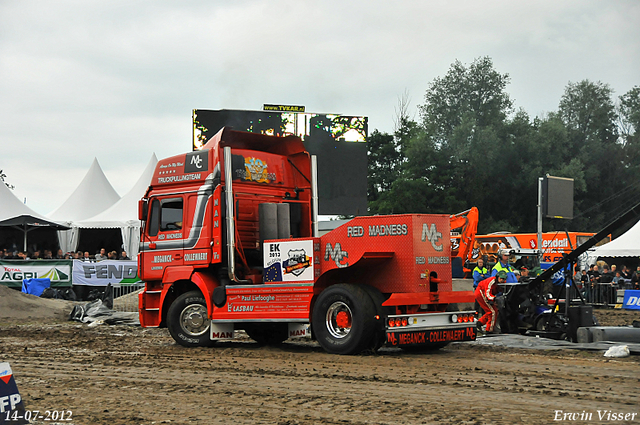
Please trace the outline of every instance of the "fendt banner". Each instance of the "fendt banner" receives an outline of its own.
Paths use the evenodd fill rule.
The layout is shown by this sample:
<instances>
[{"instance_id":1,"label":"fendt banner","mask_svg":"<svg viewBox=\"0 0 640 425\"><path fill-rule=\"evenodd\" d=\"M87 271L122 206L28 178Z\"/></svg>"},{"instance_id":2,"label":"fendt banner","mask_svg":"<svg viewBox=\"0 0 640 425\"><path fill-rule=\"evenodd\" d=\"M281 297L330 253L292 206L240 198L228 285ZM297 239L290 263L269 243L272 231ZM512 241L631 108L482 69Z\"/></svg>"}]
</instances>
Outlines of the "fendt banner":
<instances>
[{"instance_id":1,"label":"fendt banner","mask_svg":"<svg viewBox=\"0 0 640 425\"><path fill-rule=\"evenodd\" d=\"M51 287L67 287L72 285L71 276L71 260L6 260L0 262L0 284L11 287L16 287L21 288L24 279L47 278L51 279Z\"/></svg>"},{"instance_id":2,"label":"fendt banner","mask_svg":"<svg viewBox=\"0 0 640 425\"><path fill-rule=\"evenodd\" d=\"M116 287L126 285L140 284L142 283L137 274L137 260L105 260L97 262L86 262L79 260L73 260L73 285L106 286L110 283L111 285Z\"/></svg>"}]
</instances>

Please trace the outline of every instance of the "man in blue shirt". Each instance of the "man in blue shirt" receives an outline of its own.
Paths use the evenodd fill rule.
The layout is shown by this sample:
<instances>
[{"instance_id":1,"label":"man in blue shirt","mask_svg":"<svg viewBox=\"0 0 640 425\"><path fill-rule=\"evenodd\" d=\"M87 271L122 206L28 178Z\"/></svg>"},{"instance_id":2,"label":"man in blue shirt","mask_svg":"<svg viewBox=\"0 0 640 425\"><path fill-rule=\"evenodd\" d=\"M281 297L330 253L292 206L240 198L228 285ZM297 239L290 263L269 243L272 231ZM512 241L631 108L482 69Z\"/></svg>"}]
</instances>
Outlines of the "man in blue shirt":
<instances>
[{"instance_id":1,"label":"man in blue shirt","mask_svg":"<svg viewBox=\"0 0 640 425\"><path fill-rule=\"evenodd\" d=\"M503 271L507 274L506 283L517 283L518 281L515 271L514 267L509 264L509 251L505 249L500 249L498 253L499 259L494 266L491 273L491 276L497 276L498 272Z\"/></svg>"},{"instance_id":2,"label":"man in blue shirt","mask_svg":"<svg viewBox=\"0 0 640 425\"><path fill-rule=\"evenodd\" d=\"M474 290L476 289L480 281L485 279L485 278L489 277L489 273L488 271L484 266L484 261L481 257L477 261L477 265L478 266L473 269L473 279L474 281L473 286Z\"/></svg>"}]
</instances>

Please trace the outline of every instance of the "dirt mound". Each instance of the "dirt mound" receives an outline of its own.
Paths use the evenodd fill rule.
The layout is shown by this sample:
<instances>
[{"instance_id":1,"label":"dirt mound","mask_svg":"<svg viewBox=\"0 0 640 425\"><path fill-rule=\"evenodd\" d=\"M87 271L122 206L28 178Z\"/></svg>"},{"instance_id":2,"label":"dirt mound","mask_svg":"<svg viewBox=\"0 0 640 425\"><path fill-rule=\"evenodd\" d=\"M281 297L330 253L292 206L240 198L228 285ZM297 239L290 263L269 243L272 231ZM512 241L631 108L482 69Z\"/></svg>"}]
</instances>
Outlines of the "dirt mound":
<instances>
[{"instance_id":1,"label":"dirt mound","mask_svg":"<svg viewBox=\"0 0 640 425\"><path fill-rule=\"evenodd\" d=\"M640 310L607 309L594 309L594 314L598 320L599 324L602 326L624 326L631 325L635 321L640 321Z\"/></svg>"},{"instance_id":2,"label":"dirt mound","mask_svg":"<svg viewBox=\"0 0 640 425\"><path fill-rule=\"evenodd\" d=\"M19 291L0 285L0 324L23 322L66 321L73 307L73 302L53 299L46 299L23 293Z\"/></svg>"}]
</instances>

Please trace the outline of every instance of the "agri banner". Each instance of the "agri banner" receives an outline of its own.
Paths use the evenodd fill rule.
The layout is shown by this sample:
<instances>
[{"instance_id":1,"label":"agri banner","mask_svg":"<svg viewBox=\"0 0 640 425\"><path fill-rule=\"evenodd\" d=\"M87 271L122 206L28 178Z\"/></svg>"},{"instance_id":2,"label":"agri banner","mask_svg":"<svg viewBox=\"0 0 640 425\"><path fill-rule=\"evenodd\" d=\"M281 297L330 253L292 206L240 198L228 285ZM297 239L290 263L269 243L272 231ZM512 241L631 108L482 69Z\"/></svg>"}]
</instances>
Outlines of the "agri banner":
<instances>
[{"instance_id":1,"label":"agri banner","mask_svg":"<svg viewBox=\"0 0 640 425\"><path fill-rule=\"evenodd\" d=\"M625 309L640 310L640 290L625 290L623 303L622 308Z\"/></svg>"},{"instance_id":2,"label":"agri banner","mask_svg":"<svg viewBox=\"0 0 640 425\"><path fill-rule=\"evenodd\" d=\"M137 260L105 260L97 262L86 262L79 260L73 260L73 285L106 286L110 283L115 287L141 284L142 283L137 274Z\"/></svg>"},{"instance_id":3,"label":"agri banner","mask_svg":"<svg viewBox=\"0 0 640 425\"><path fill-rule=\"evenodd\" d=\"M49 278L51 281L51 287L67 287L72 285L71 276L72 260L4 260L0 262L0 284L11 287L22 287L23 279L40 278Z\"/></svg>"}]
</instances>

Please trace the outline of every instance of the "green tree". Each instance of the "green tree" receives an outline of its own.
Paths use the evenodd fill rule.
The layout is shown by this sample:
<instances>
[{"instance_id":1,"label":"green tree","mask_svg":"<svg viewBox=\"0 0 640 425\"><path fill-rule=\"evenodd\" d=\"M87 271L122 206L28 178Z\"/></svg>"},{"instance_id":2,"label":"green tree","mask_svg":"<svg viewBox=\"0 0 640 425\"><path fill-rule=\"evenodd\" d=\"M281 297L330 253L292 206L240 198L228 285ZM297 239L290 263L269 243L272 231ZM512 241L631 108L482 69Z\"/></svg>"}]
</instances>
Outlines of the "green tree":
<instances>
[{"instance_id":1,"label":"green tree","mask_svg":"<svg viewBox=\"0 0 640 425\"><path fill-rule=\"evenodd\" d=\"M482 57L467 66L456 60L444 77L435 79L429 86L425 96L425 104L419 107L422 121L423 135L411 144L407 169L413 178L425 179L432 187L432 191L439 195L426 209L430 212L443 212L454 213L477 205L481 212L483 224L501 220L508 213L499 207L504 198L494 193L502 189L509 190L511 184L506 176L513 148L505 133L505 119L512 109L512 102L505 90L510 76L495 71L490 57Z\"/></svg>"},{"instance_id":2,"label":"green tree","mask_svg":"<svg viewBox=\"0 0 640 425\"><path fill-rule=\"evenodd\" d=\"M512 102L505 90L510 78L508 74L501 74L494 69L492 60L488 57L482 57L476 59L467 67L459 61L454 62L450 69L444 77L435 79L429 86L425 95L425 104L419 107L423 120L423 124L428 133L435 138L437 143L446 145L452 133L462 122L465 117L472 117L478 127L484 127L503 122L507 113L512 109Z\"/></svg>"},{"instance_id":3,"label":"green tree","mask_svg":"<svg viewBox=\"0 0 640 425\"><path fill-rule=\"evenodd\" d=\"M623 95L619 96L619 109L618 116L620 124L621 134L625 137L629 137L635 135L640 127L640 86L634 86L633 88Z\"/></svg>"},{"instance_id":4,"label":"green tree","mask_svg":"<svg viewBox=\"0 0 640 425\"><path fill-rule=\"evenodd\" d=\"M420 122L413 121L406 112L406 96L401 100L393 135L374 132L374 142L370 174L377 189L370 198L370 211L376 213L455 213L477 205L480 211L479 233L496 231L533 232L536 227L537 181L546 174L574 179L574 220L545 220L545 230L562 229L598 231L638 196L640 168L640 87L635 87L620 97L616 108L611 87L601 82L582 81L568 84L560 100L558 111L531 119L524 110L515 110L506 89L510 76L494 69L491 59L483 56L467 66L456 60L444 77L438 77L429 84L424 104L419 106Z\"/></svg>"},{"instance_id":5,"label":"green tree","mask_svg":"<svg viewBox=\"0 0 640 425\"><path fill-rule=\"evenodd\" d=\"M577 83L568 83L559 105L559 114L568 130L577 150L587 149L602 146L610 146L616 143L618 136L616 122L617 117L614 104L612 99L613 91L609 85L601 82L592 82L588 80L584 80Z\"/></svg>"},{"instance_id":6,"label":"green tree","mask_svg":"<svg viewBox=\"0 0 640 425\"><path fill-rule=\"evenodd\" d=\"M414 208L400 199L406 194L400 194L398 187L403 187L402 191L411 189L403 183L395 183L400 180L405 180L404 171L407 160L406 152L411 141L420 131L417 123L408 114L409 100L409 94L405 91L397 102L394 134L382 133L375 129L369 138L368 159L369 163L368 188L369 212L373 214L407 212ZM389 193L393 190L393 194Z\"/></svg>"},{"instance_id":7,"label":"green tree","mask_svg":"<svg viewBox=\"0 0 640 425\"><path fill-rule=\"evenodd\" d=\"M621 140L623 152L623 162L628 174L637 178L640 173L640 134L638 131L640 128L640 86L635 86L630 91L619 97L618 116Z\"/></svg>"},{"instance_id":8,"label":"green tree","mask_svg":"<svg viewBox=\"0 0 640 425\"><path fill-rule=\"evenodd\" d=\"M396 179L400 172L399 168L402 161L402 155L397 148L393 135L380 132L376 128L368 139L368 150L367 154L368 158L368 200L373 203L379 198L381 193L390 189L392 184Z\"/></svg>"},{"instance_id":9,"label":"green tree","mask_svg":"<svg viewBox=\"0 0 640 425\"><path fill-rule=\"evenodd\" d=\"M616 208L619 204L611 202L601 202L625 187L625 173L621 165L623 158L622 146L619 142L616 110L613 100L613 91L608 84L584 80L577 83L569 82L560 100L558 113L566 128L569 142L569 152L574 160L574 167L578 167L578 161L583 165L584 191L576 191L575 198L574 212L578 217L573 220L572 226L585 230L597 231L605 225L609 219L617 213ZM568 157L563 163L571 163Z\"/></svg>"},{"instance_id":10,"label":"green tree","mask_svg":"<svg viewBox=\"0 0 640 425\"><path fill-rule=\"evenodd\" d=\"M409 108L410 100L408 92L406 91L399 97L395 112L394 135L396 145L403 158L403 164L406 160L407 150L411 140L415 138L419 132L418 124L409 114Z\"/></svg>"}]
</instances>

